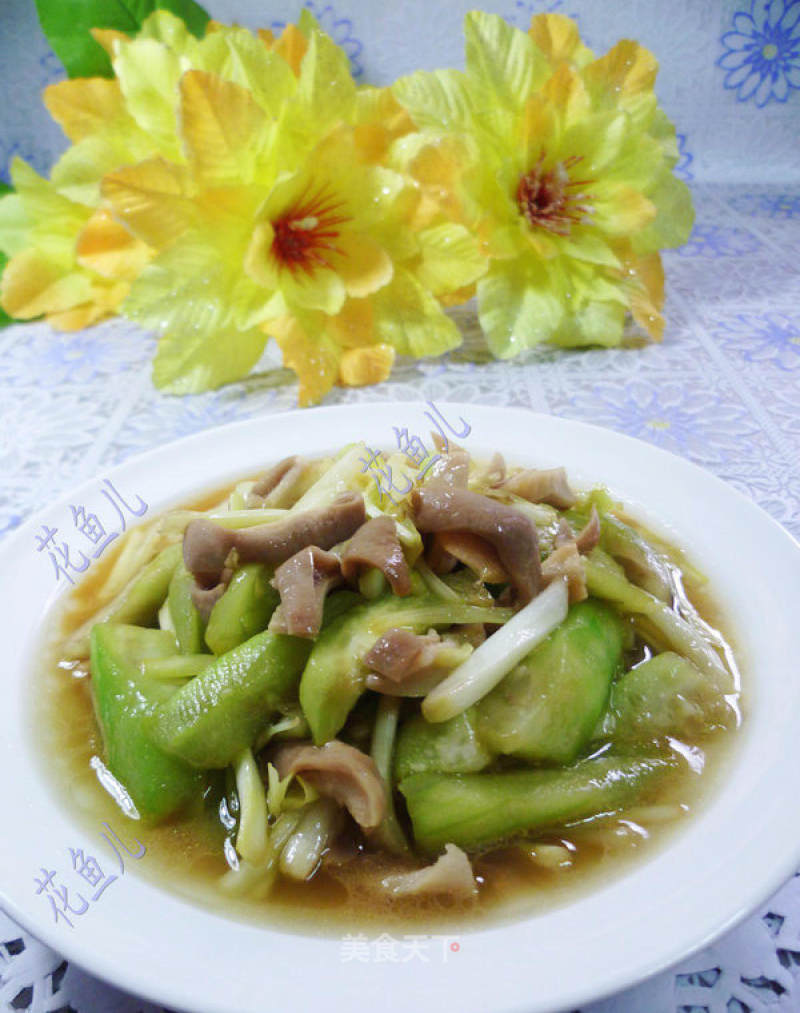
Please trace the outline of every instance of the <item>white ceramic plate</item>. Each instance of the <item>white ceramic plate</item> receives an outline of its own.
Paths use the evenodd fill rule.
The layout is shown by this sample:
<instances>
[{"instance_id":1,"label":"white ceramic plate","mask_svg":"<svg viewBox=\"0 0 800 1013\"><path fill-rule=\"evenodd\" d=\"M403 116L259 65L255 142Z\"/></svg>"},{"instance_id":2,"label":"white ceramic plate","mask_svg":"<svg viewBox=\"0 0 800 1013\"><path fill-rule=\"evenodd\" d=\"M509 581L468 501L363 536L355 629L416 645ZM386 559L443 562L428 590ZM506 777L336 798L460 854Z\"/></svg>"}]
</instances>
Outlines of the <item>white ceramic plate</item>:
<instances>
[{"instance_id":1,"label":"white ceramic plate","mask_svg":"<svg viewBox=\"0 0 800 1013\"><path fill-rule=\"evenodd\" d=\"M26 724L26 689L43 616L62 587L46 552L36 550L45 525L60 529L56 542L70 533L72 504L111 508L101 494L105 477L132 504L138 494L149 504L147 516L293 452L322 453L356 440L389 448L395 446L394 426L425 437L431 428L426 405L399 403L322 409L272 416L204 433L140 456L55 502L0 546L0 642L4 645L0 721L4 830L0 838L0 903L41 940L98 976L173 1007L212 1013L255 1013L279 1003L297 1011L349 1011L354 1006L392 1010L530 1013L576 1006L627 986L682 959L745 916L800 865L800 808L796 803L796 775L800 765L800 680L797 676L797 617L800 606L800 550L790 536L755 505L712 476L666 452L606 430L524 411L465 405L437 406L457 428L462 417L472 428L463 445L477 455L502 450L512 462L543 466L565 465L575 486L606 485L654 527L668 533L708 574L734 631L744 676L747 715L729 777L709 806L661 851L600 889L558 910L509 925L459 933L460 951L448 960L431 948L423 958L396 962L345 958L341 940L292 934L243 924L196 908L136 876L134 859L122 852L126 872L69 925L52 911L64 898L53 890L72 873L70 905L80 909L68 848L108 855L54 799L34 760L37 733ZM39 893L44 871L60 873Z\"/></svg>"}]
</instances>

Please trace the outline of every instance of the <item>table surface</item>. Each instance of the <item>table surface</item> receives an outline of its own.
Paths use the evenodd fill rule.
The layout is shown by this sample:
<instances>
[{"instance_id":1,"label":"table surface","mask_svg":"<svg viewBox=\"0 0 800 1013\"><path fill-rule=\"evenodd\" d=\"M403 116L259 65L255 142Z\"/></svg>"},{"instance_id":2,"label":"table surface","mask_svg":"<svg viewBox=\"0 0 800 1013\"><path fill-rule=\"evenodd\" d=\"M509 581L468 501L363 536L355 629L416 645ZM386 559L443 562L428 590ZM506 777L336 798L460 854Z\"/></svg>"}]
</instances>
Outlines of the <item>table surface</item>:
<instances>
[{"instance_id":1,"label":"table surface","mask_svg":"<svg viewBox=\"0 0 800 1013\"><path fill-rule=\"evenodd\" d=\"M456 311L465 332L465 346L436 361L400 361L389 381L375 388L333 391L326 404L417 399L517 406L599 424L656 444L706 468L751 497L798 538L800 529L800 190L796 187L695 184L697 223L688 245L665 256L668 283L667 326L664 343L637 350L538 350L519 362L495 362L483 350L471 307ZM0 538L56 495L139 452L212 426L294 408L297 390L289 371L266 368L246 381L212 393L181 399L158 394L149 377L154 341L124 321L112 321L85 332L59 336L42 324L14 326L0 333ZM674 969L614 997L583 1007L580 1013L777 1013L800 1010L800 873L739 927ZM0 1005L7 1010L144 1013L160 1008L97 981L46 948L0 911Z\"/></svg>"}]
</instances>

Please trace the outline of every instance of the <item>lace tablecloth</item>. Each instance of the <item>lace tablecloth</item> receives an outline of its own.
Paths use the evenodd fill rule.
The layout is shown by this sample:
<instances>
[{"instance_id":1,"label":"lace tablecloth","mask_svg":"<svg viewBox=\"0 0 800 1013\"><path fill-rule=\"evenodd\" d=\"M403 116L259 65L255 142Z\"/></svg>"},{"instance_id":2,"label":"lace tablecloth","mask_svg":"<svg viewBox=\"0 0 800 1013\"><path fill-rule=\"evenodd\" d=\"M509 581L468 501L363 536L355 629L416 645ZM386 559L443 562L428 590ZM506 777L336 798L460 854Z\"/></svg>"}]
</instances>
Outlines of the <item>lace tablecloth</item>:
<instances>
[{"instance_id":1,"label":"lace tablecloth","mask_svg":"<svg viewBox=\"0 0 800 1013\"><path fill-rule=\"evenodd\" d=\"M432 362L400 362L390 381L376 388L335 391L325 403L422 399L520 406L609 426L677 453L710 470L751 497L795 535L800 535L800 282L800 188L697 185L695 189L697 224L688 246L666 256L668 282L667 331L664 344L639 350L540 351L519 362L496 362L485 358L469 306L458 313L467 336L464 348ZM56 336L44 325L15 326L0 333L0 534L15 527L52 496L146 449L218 424L294 408L297 391L289 372L265 371L244 382L207 395L180 399L157 394L150 381L151 341L130 325L118 320L83 333ZM800 1010L800 879L795 877L738 928L676 968L618 996L583 1007L581 1013L781 1013ZM7 1010L143 1013L158 1008L94 980L40 943L0 912L0 1004Z\"/></svg>"}]
</instances>

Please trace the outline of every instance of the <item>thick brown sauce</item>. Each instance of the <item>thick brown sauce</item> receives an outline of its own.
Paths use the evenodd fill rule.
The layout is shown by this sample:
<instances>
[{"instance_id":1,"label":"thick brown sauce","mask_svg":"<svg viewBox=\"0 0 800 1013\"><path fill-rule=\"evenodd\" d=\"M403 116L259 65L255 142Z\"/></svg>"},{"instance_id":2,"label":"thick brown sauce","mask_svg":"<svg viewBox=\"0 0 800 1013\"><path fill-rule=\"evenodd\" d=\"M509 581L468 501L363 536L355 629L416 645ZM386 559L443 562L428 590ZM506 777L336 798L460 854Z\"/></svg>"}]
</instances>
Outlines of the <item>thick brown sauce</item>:
<instances>
[{"instance_id":1,"label":"thick brown sauce","mask_svg":"<svg viewBox=\"0 0 800 1013\"><path fill-rule=\"evenodd\" d=\"M317 935L359 931L459 930L477 922L504 921L557 907L656 853L711 794L726 770L735 735L720 733L692 743L706 758L701 778L684 766L662 780L630 810L537 837L519 846L500 848L472 860L480 885L479 899L463 904L443 898L394 898L380 889L380 880L386 873L401 871L396 860L366 853L341 866L325 865L309 883L298 883L279 877L267 900L256 902L232 898L218 888L220 877L229 869L222 850L225 838L211 790L205 807L195 817L151 827L127 818L99 783L90 761L104 752L92 705L88 676L59 663L59 650L66 637L97 609L95 597L116 559L110 553L69 596L60 613L50 619L56 632L45 649L32 680L32 712L39 759L52 786L56 803L75 813L88 832L97 834L103 820L109 820L123 839L126 834L145 843L147 855L136 864L136 872L200 904L232 916ZM720 630L722 616L704 589L686 582L688 595L706 622ZM569 865L545 867L527 854L538 844L560 844L569 850ZM191 502L190 509L206 509L222 500L224 489Z\"/></svg>"}]
</instances>

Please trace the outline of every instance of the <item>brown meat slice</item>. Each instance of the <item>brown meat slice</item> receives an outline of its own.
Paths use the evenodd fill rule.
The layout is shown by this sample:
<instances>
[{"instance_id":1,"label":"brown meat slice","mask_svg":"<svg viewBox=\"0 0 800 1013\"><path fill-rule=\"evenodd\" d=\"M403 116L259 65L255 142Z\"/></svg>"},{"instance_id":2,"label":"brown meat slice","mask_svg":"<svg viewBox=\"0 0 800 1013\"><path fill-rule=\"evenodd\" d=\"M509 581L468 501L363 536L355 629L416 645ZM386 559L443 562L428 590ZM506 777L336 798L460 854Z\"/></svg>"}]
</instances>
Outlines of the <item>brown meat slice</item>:
<instances>
[{"instance_id":1,"label":"brown meat slice","mask_svg":"<svg viewBox=\"0 0 800 1013\"><path fill-rule=\"evenodd\" d=\"M428 478L428 482L442 482L457 488L467 488L468 483L470 458L469 454L465 449L453 447L448 453L442 453L441 458L431 469Z\"/></svg>"},{"instance_id":2,"label":"brown meat slice","mask_svg":"<svg viewBox=\"0 0 800 1013\"><path fill-rule=\"evenodd\" d=\"M589 520L575 538L576 548L581 555L585 555L592 551L597 545L599 541L601 533L601 529L600 520L595 506L593 504Z\"/></svg>"},{"instance_id":3,"label":"brown meat slice","mask_svg":"<svg viewBox=\"0 0 800 1013\"><path fill-rule=\"evenodd\" d=\"M357 530L342 553L341 570L345 578L349 580L357 579L361 568L375 567L381 570L392 588L393 593L399 596L406 596L412 592L409 569L398 538L394 520L386 515L368 521Z\"/></svg>"},{"instance_id":4,"label":"brown meat slice","mask_svg":"<svg viewBox=\"0 0 800 1013\"><path fill-rule=\"evenodd\" d=\"M348 538L365 522L364 498L358 493L346 492L338 496L329 506L298 513L276 522L242 529L228 529L204 518L192 521L186 528L183 543L184 563L200 587L210 589L219 583L229 554L235 549L239 563L260 562L276 567L305 547L313 545L323 549L329 549Z\"/></svg>"},{"instance_id":5,"label":"brown meat slice","mask_svg":"<svg viewBox=\"0 0 800 1013\"><path fill-rule=\"evenodd\" d=\"M569 603L585 600L588 596L584 566L576 545L575 541L569 541L555 548L542 564L542 579L545 586L557 579L567 579Z\"/></svg>"},{"instance_id":6,"label":"brown meat slice","mask_svg":"<svg viewBox=\"0 0 800 1013\"><path fill-rule=\"evenodd\" d=\"M382 635L364 657L364 664L371 670L366 677L366 688L385 695L403 697L423 697L448 676L452 669L440 663L442 652L452 648L452 642L442 638L432 629L424 636L399 628L392 628Z\"/></svg>"},{"instance_id":7,"label":"brown meat slice","mask_svg":"<svg viewBox=\"0 0 800 1013\"><path fill-rule=\"evenodd\" d=\"M345 807L360 826L367 830L376 828L385 817L387 802L384 784L372 758L357 749L338 740L331 740L320 748L306 742L281 744L275 751L272 760L282 780L290 774L298 774L321 794L331 797Z\"/></svg>"},{"instance_id":8,"label":"brown meat slice","mask_svg":"<svg viewBox=\"0 0 800 1013\"><path fill-rule=\"evenodd\" d=\"M364 662L370 669L391 680L398 683L407 675L431 663L441 642L438 634L433 631L423 636L400 628L393 628L381 635L364 657Z\"/></svg>"},{"instance_id":9,"label":"brown meat slice","mask_svg":"<svg viewBox=\"0 0 800 1013\"><path fill-rule=\"evenodd\" d=\"M565 468L556 468L545 470L526 469L509 476L498 486L501 490L512 493L532 502L549 504L558 509L567 509L573 506L577 498L568 483Z\"/></svg>"},{"instance_id":10,"label":"brown meat slice","mask_svg":"<svg viewBox=\"0 0 800 1013\"><path fill-rule=\"evenodd\" d=\"M191 598L203 621L207 623L210 617L211 611L216 603L222 596L226 590L229 582L230 576L227 580L222 580L212 588L208 589L199 587L195 584L191 590Z\"/></svg>"},{"instance_id":11,"label":"brown meat slice","mask_svg":"<svg viewBox=\"0 0 800 1013\"><path fill-rule=\"evenodd\" d=\"M428 565L434 574L440 575L452 572L458 566L458 560L452 555L444 549L440 541L441 533L430 536L425 558Z\"/></svg>"},{"instance_id":12,"label":"brown meat slice","mask_svg":"<svg viewBox=\"0 0 800 1013\"><path fill-rule=\"evenodd\" d=\"M298 462L297 456L290 456L280 461L274 465L256 482L251 491L255 495L261 497L266 497L277 487L284 478Z\"/></svg>"},{"instance_id":13,"label":"brown meat slice","mask_svg":"<svg viewBox=\"0 0 800 1013\"><path fill-rule=\"evenodd\" d=\"M306 466L304 462L295 455L284 459L276 464L266 472L252 488L248 498L248 505L255 506L281 508L289 506L298 480L305 470Z\"/></svg>"},{"instance_id":14,"label":"brown meat slice","mask_svg":"<svg viewBox=\"0 0 800 1013\"><path fill-rule=\"evenodd\" d=\"M558 530L553 543L556 548L567 544L574 543L578 552L582 555L586 555L598 544L601 533L601 527L596 508L592 506L590 517L586 524L576 536L565 518L560 518Z\"/></svg>"},{"instance_id":15,"label":"brown meat slice","mask_svg":"<svg viewBox=\"0 0 800 1013\"><path fill-rule=\"evenodd\" d=\"M512 507L469 490L453 488L438 482L415 489L412 494L415 525L421 532L466 531L489 541L496 550L500 563L508 575L518 600L524 604L534 597L540 586L540 570L537 532L530 520Z\"/></svg>"},{"instance_id":16,"label":"brown meat slice","mask_svg":"<svg viewBox=\"0 0 800 1013\"><path fill-rule=\"evenodd\" d=\"M457 532L440 532L435 537L440 547L454 558L468 567L483 581L491 583L502 583L508 580L508 575L501 563L497 552L490 542L470 532L459 531Z\"/></svg>"},{"instance_id":17,"label":"brown meat slice","mask_svg":"<svg viewBox=\"0 0 800 1013\"><path fill-rule=\"evenodd\" d=\"M281 601L273 614L268 629L273 632L308 638L316 637L322 625L324 600L327 592L342 581L339 557L316 546L308 546L293 555L276 569L272 583L279 592Z\"/></svg>"}]
</instances>

